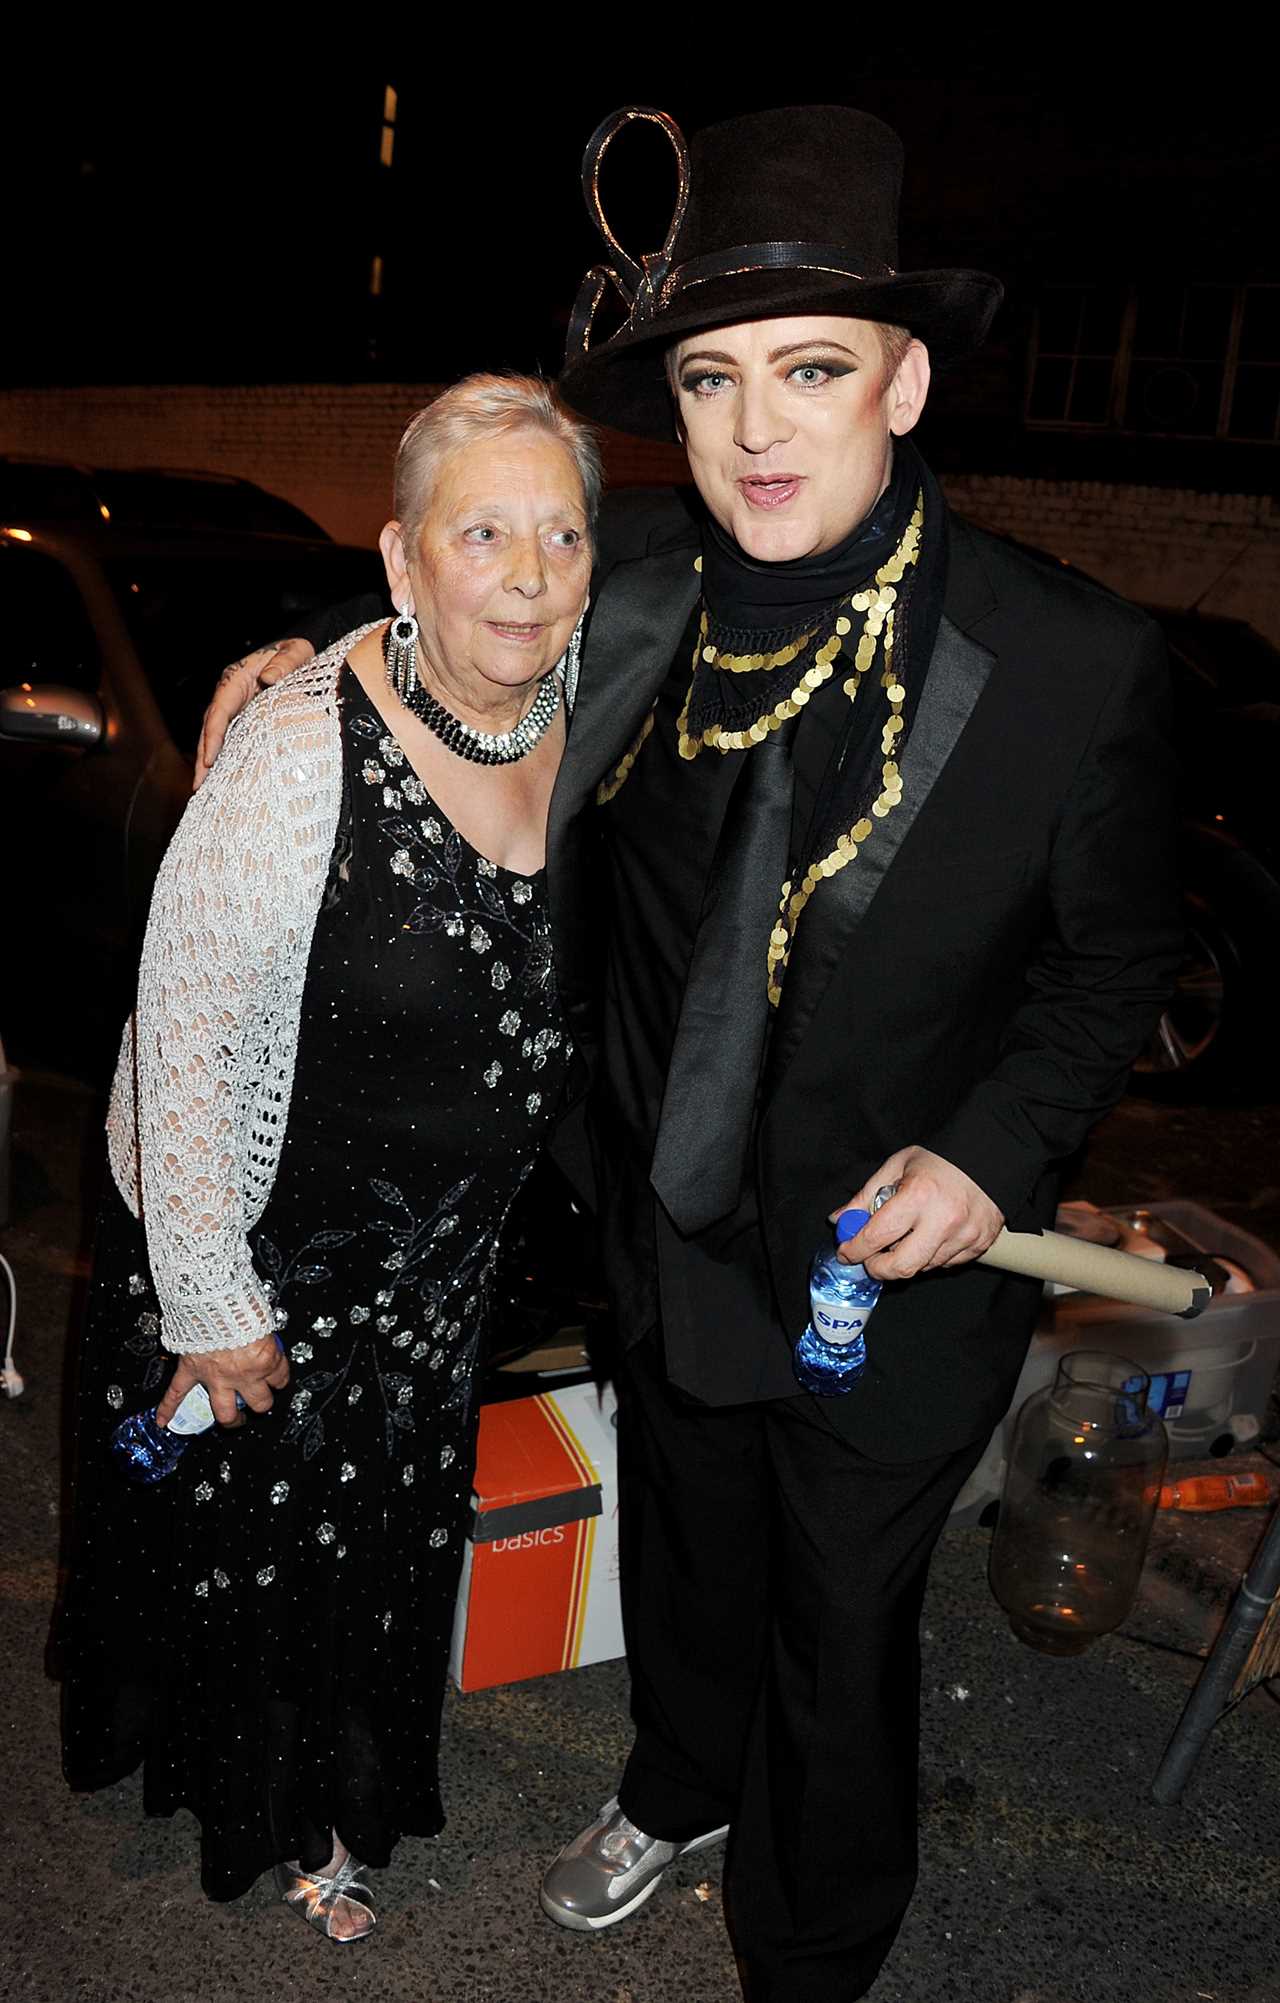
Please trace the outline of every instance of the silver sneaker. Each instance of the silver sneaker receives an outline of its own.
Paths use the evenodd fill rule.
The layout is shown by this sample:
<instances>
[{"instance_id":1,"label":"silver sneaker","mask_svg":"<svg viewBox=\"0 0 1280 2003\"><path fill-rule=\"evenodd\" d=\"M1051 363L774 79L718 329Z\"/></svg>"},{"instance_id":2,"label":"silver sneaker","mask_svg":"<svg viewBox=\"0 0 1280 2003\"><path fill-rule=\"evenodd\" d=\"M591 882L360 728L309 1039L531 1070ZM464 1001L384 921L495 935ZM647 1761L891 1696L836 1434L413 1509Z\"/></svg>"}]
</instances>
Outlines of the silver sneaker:
<instances>
[{"instance_id":1,"label":"silver sneaker","mask_svg":"<svg viewBox=\"0 0 1280 2003\"><path fill-rule=\"evenodd\" d=\"M680 1857L710 1846L728 1835L728 1824L682 1843L650 1837L623 1814L615 1797L603 1805L596 1820L563 1849L544 1877L540 1892L541 1907L557 1924L573 1930L598 1930L619 1922L641 1906L656 1889L668 1865Z\"/></svg>"}]
</instances>

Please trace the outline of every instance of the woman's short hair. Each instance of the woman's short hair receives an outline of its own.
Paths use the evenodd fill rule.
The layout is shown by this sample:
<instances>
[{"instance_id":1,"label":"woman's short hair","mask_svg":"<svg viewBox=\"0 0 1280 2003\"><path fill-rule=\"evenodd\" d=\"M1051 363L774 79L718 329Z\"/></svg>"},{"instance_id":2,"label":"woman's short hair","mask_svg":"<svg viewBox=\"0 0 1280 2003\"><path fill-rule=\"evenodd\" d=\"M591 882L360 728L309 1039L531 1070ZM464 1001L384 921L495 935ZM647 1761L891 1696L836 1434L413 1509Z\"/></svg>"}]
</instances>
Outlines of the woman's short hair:
<instances>
[{"instance_id":1,"label":"woman's short hair","mask_svg":"<svg viewBox=\"0 0 1280 2003\"><path fill-rule=\"evenodd\" d=\"M561 405L551 385L540 377L478 372L459 381L414 415L399 441L394 474L394 509L406 543L415 539L430 505L430 496L444 461L454 453L487 438L535 429L558 440L570 452L581 480L589 529L593 535L604 480L600 452L593 430Z\"/></svg>"}]
</instances>

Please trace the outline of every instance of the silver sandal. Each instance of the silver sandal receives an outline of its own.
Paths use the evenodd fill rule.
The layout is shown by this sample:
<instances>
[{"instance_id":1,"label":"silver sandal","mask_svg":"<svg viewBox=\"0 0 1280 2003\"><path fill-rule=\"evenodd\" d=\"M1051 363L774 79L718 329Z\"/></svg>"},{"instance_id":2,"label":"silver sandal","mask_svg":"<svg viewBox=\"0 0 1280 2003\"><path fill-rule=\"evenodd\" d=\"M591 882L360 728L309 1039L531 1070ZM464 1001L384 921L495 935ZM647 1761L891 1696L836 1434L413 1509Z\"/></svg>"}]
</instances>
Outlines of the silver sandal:
<instances>
[{"instance_id":1,"label":"silver sandal","mask_svg":"<svg viewBox=\"0 0 1280 2003\"><path fill-rule=\"evenodd\" d=\"M297 1872L288 1864L277 1864L274 1870L276 1884L284 1902L293 1907L308 1924L338 1944L347 1944L367 1938L377 1925L377 1914L372 1892L359 1876L364 1868L353 1856L348 1856L332 1876ZM368 1914L368 1925L355 1934L335 1936L331 1930L336 1902L343 1897Z\"/></svg>"}]
</instances>

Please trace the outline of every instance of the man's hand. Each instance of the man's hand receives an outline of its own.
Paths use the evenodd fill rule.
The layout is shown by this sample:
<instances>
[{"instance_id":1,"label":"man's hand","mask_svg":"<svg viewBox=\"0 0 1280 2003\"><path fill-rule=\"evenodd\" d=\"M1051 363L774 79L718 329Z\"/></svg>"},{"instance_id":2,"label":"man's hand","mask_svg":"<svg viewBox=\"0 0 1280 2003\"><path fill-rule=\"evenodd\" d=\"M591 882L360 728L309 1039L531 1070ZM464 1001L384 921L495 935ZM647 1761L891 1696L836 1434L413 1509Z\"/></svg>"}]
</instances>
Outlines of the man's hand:
<instances>
[{"instance_id":1,"label":"man's hand","mask_svg":"<svg viewBox=\"0 0 1280 2003\"><path fill-rule=\"evenodd\" d=\"M271 1409L273 1391L286 1388L290 1374L288 1359L273 1334L240 1347L182 1355L168 1389L157 1408L157 1423L165 1427L188 1392L198 1382L204 1384L219 1425L233 1427L243 1424L246 1416L236 1405L237 1393L251 1411L262 1413Z\"/></svg>"},{"instance_id":2,"label":"man's hand","mask_svg":"<svg viewBox=\"0 0 1280 2003\"><path fill-rule=\"evenodd\" d=\"M315 651L309 642L300 638L291 638L254 651L223 670L204 718L195 762L193 792L201 786L222 747L228 727L259 689L279 681L312 658Z\"/></svg>"},{"instance_id":3,"label":"man's hand","mask_svg":"<svg viewBox=\"0 0 1280 2003\"><path fill-rule=\"evenodd\" d=\"M989 1248L1003 1226L1004 1217L979 1186L955 1165L917 1145L893 1153L841 1209L855 1207L870 1210L877 1191L888 1184L899 1183L897 1193L875 1212L863 1230L840 1248L840 1258L849 1263L862 1263L876 1280L905 1279L925 1271L967 1264Z\"/></svg>"}]
</instances>

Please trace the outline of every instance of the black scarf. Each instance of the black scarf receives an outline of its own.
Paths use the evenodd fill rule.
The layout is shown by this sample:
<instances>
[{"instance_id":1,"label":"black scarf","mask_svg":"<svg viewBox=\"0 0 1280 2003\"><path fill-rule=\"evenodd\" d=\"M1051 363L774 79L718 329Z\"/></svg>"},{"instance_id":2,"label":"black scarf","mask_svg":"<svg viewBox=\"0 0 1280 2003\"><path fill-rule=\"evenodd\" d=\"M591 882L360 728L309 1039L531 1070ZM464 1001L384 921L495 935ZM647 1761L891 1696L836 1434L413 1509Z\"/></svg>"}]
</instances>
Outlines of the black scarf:
<instances>
[{"instance_id":1,"label":"black scarf","mask_svg":"<svg viewBox=\"0 0 1280 2003\"><path fill-rule=\"evenodd\" d=\"M702 536L703 597L710 621L717 632L749 638L768 634L774 648L820 618L836 600L860 588L894 546L908 521L918 485L918 455L906 440L895 445L890 480L866 517L835 547L819 554L771 564L748 555L713 517L705 517ZM748 650L731 647L727 636L722 643L733 652Z\"/></svg>"},{"instance_id":2,"label":"black scarf","mask_svg":"<svg viewBox=\"0 0 1280 2003\"><path fill-rule=\"evenodd\" d=\"M891 480L869 513L835 548L815 556L770 565L747 555L712 518L705 522L702 536L705 630L699 634L684 725L690 738L744 731L796 687L819 649L830 640L842 602L869 585L901 542L919 502L924 520L917 559L896 584L893 661L904 693L898 748L906 747L936 637L946 578L946 508L936 482L910 439L896 440ZM869 812L882 783L882 729L890 714L881 680L884 647L881 642L852 707L841 745L795 854L780 858L779 880L826 854L833 840ZM850 610L850 629L830 680L813 697L824 705L847 702L841 686L849 676L863 616ZM706 647L738 659L796 648L781 665L733 672L705 659ZM699 755L718 755L708 744Z\"/></svg>"},{"instance_id":3,"label":"black scarf","mask_svg":"<svg viewBox=\"0 0 1280 2003\"><path fill-rule=\"evenodd\" d=\"M713 519L705 522L702 540L704 631L700 633L685 723L689 736L742 731L791 694L832 632L841 601L866 588L902 541L922 492L925 499L925 532L918 561L909 567L898 586L895 622L898 657L904 668L916 646L900 644L925 625L930 652L937 618L921 620L914 615L921 598L941 601L933 587L942 571L936 560L944 545L940 496L918 453L908 440L896 442L891 479L869 514L835 547L818 555L770 565L746 554ZM707 647L738 660L787 653L778 666L758 666L746 672L724 669L704 658ZM870 676L859 697L861 725L870 709L884 710L883 696ZM850 652L856 643L862 616L851 612ZM903 680L912 704L918 692L918 675ZM846 679L851 665L842 655L838 678ZM833 699L830 686L821 692L824 702Z\"/></svg>"}]
</instances>

